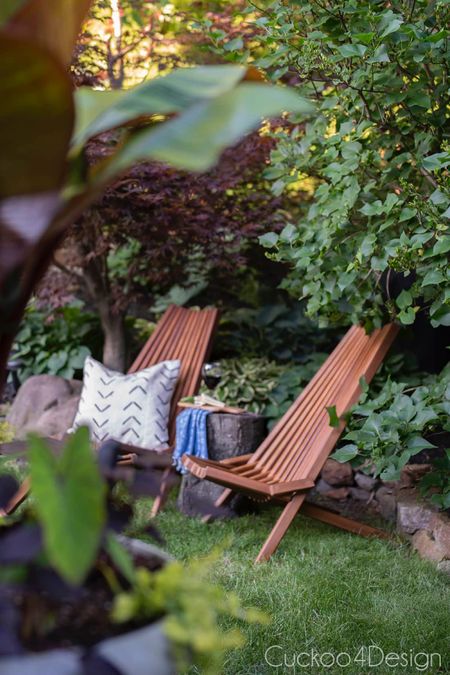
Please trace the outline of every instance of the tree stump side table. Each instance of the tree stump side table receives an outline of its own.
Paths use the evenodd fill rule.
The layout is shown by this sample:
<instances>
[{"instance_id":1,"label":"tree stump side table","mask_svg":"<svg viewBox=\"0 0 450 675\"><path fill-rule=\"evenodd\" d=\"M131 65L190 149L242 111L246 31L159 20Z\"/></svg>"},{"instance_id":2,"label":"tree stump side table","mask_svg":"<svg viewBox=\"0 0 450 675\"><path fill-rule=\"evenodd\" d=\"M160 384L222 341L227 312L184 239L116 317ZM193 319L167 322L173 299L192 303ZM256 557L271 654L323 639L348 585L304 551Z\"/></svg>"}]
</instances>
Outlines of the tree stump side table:
<instances>
[{"instance_id":1,"label":"tree stump side table","mask_svg":"<svg viewBox=\"0 0 450 675\"><path fill-rule=\"evenodd\" d=\"M264 439L267 432L266 418L262 416L249 413L232 414L228 413L214 412L207 417L207 434L209 459L218 461L234 457L255 451ZM204 515L199 511L198 500L214 503L223 491L223 487L209 481L200 479L188 473L183 476L177 504L180 511L186 515L191 516ZM224 509L224 517L228 513L230 517L236 515L244 506L246 499L237 494Z\"/></svg>"}]
</instances>

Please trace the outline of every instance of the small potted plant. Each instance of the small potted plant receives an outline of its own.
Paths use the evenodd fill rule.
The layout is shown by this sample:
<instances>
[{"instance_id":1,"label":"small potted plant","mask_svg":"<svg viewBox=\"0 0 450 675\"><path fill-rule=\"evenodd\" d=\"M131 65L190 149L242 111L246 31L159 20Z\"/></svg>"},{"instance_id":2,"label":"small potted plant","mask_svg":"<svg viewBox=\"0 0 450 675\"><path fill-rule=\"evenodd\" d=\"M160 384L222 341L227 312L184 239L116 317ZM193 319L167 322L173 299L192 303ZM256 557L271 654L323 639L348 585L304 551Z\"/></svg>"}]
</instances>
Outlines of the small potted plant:
<instances>
[{"instance_id":1,"label":"small potted plant","mask_svg":"<svg viewBox=\"0 0 450 675\"><path fill-rule=\"evenodd\" d=\"M220 632L217 621L222 614L249 620L261 620L258 612L242 610L236 597L209 583L207 579L209 564L202 560L183 565L155 546L136 539L129 539L118 533L128 525L134 512L129 503L115 499L117 470L107 465L101 470L94 457L86 429L80 429L70 438L59 457L55 456L43 439L32 437L29 444L29 461L33 501L15 517L4 518L0 531L0 672L4 675L42 675L71 675L97 673L132 675L163 675L177 672L194 662L205 672L218 673L224 650L241 645L242 638L236 631ZM157 492L159 486L155 471L148 468L143 471L119 470L121 478L125 478L132 491ZM18 485L12 475L1 475L0 480L0 510L8 502Z\"/></svg>"}]
</instances>

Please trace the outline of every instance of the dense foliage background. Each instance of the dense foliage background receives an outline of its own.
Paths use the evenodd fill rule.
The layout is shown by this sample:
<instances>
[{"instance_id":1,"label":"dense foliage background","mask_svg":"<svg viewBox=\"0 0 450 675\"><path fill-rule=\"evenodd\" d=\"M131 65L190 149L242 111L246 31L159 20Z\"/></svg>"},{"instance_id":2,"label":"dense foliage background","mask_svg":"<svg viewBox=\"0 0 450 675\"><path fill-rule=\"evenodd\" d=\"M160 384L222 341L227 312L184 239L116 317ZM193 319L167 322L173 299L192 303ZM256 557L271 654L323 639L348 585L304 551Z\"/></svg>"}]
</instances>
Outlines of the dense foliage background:
<instances>
[{"instance_id":1,"label":"dense foliage background","mask_svg":"<svg viewBox=\"0 0 450 675\"><path fill-rule=\"evenodd\" d=\"M449 47L447 30L450 14L448 2L352 2L275 2L256 22L264 28L265 54L256 62L272 70L274 79L296 81L299 90L318 100L320 113L305 125L295 125L280 132L268 174L273 180L276 193L309 190L308 200L296 219L289 219L282 234L266 234L263 243L274 247L276 258L291 263L291 272L284 285L297 295L308 298L308 313L323 322L361 321L369 328L393 317L405 325L412 324L419 312L428 312L433 326L450 325L449 205L448 86ZM391 276L403 275L403 290L395 296L392 291Z\"/></svg>"},{"instance_id":2,"label":"dense foliage background","mask_svg":"<svg viewBox=\"0 0 450 675\"><path fill-rule=\"evenodd\" d=\"M297 118L295 114L273 121L224 154L216 169L195 175L154 162L142 163L124 173L72 227L38 292L38 310L30 310L16 342L23 360L22 375L35 371L75 375L87 350L101 356L110 365L122 370L167 304L215 304L223 310L213 356L222 361L223 378L216 394L230 402L267 414L271 424L281 416L351 322L362 322L368 331L390 319L405 326L395 357L384 367L350 421L349 436L337 456L355 463L373 460L373 469L387 479L397 477L405 462L413 461L431 445L438 448L438 478L429 479L432 490L438 484L443 507L450 500L445 454L449 398L448 371L439 372L448 359L450 320L449 145L448 136L449 6L447 2L358 0L258 3L236 2L151 3L141 0L99 1L94 4L75 51L71 72L75 84L114 90L128 87L181 65L227 62L257 65L271 81L288 84L317 104L314 112ZM92 167L120 148L121 134L108 132L90 140L85 152ZM265 259L257 239L268 251Z\"/></svg>"}]
</instances>

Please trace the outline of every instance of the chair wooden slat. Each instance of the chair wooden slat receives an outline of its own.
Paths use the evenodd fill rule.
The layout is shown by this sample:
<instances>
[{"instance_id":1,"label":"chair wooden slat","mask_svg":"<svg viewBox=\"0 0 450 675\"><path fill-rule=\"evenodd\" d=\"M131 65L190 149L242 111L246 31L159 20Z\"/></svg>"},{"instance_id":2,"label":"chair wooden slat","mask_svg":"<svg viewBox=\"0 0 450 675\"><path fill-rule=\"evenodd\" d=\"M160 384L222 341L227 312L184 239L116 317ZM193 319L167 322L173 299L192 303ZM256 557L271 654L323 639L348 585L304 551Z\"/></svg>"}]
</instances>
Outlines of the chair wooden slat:
<instances>
[{"instance_id":1,"label":"chair wooden slat","mask_svg":"<svg viewBox=\"0 0 450 675\"><path fill-rule=\"evenodd\" d=\"M321 431L326 435L330 433L329 419L326 407L334 404L339 417L348 406L340 406L342 394L346 392L348 381L352 382L355 378L359 384L361 374L365 374L365 362L371 359L379 341L383 337L381 333L377 333L370 340L367 335L363 335L363 342L358 341L358 348L356 352L352 349L350 359L346 359L346 369L339 369L339 381L333 391L327 391L318 408L315 415L305 427L301 440L303 448L303 452L297 456L295 461L291 463L284 475L285 479L297 477L299 470L302 476L305 469L304 464L310 456L309 449L312 444L317 444Z\"/></svg>"},{"instance_id":2,"label":"chair wooden slat","mask_svg":"<svg viewBox=\"0 0 450 675\"><path fill-rule=\"evenodd\" d=\"M352 326L312 379L255 453L219 462L184 455L183 464L196 476L223 485L226 489L216 502L216 506L221 506L232 497L233 492L242 492L256 498L282 500L288 502L257 557L256 562L267 559L272 555L304 501L306 491L313 486L329 454L343 431L345 423L341 416L358 400L361 393L360 381L362 377L369 383L394 340L399 329L392 323L367 335L361 326ZM308 508L308 514L347 530L369 536L387 537L385 533L343 517L331 515L320 507ZM340 420L338 427L330 427L327 408L334 405Z\"/></svg>"},{"instance_id":3,"label":"chair wooden slat","mask_svg":"<svg viewBox=\"0 0 450 675\"><path fill-rule=\"evenodd\" d=\"M284 477L285 473L292 465L293 459L305 450L299 446L304 445L304 441L309 432L317 426L317 422L327 416L326 407L333 404L338 390L342 383L342 377L352 365L355 359L364 348L364 336L360 331L352 334L351 339L347 343L347 349L345 353L340 352L340 358L337 364L333 362L331 369L325 366L324 373L319 372L316 382L307 393L301 395L302 403L297 409L294 418L297 423L296 432L284 437L281 446L278 450L275 469L280 478ZM275 464L274 460L270 454L268 465L273 468ZM260 463L264 460L264 456L260 459Z\"/></svg>"},{"instance_id":4,"label":"chair wooden slat","mask_svg":"<svg viewBox=\"0 0 450 675\"><path fill-rule=\"evenodd\" d=\"M182 308L172 304L158 322L156 328L146 342L127 373L133 373L166 360L181 360L180 376L172 396L169 420L169 445L172 446L175 440L175 432L177 408L180 399L197 393L201 379L201 371L203 363L207 360L218 319L218 312L214 307L200 310ZM29 482L24 482L16 495L8 506L7 513L11 513L27 497L29 490ZM164 502L166 492L165 487L156 500L152 511L153 515L158 512ZM170 484L167 480L163 485ZM166 473L171 470L167 468Z\"/></svg>"}]
</instances>

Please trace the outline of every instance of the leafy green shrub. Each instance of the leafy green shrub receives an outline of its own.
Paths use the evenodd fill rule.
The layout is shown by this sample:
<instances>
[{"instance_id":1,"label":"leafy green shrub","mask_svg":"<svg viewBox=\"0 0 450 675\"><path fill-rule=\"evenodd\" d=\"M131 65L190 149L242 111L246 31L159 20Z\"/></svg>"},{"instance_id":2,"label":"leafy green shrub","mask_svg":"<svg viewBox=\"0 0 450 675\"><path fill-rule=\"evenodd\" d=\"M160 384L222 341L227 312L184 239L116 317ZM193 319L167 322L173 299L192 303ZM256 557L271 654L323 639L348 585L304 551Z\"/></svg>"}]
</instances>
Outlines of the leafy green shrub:
<instances>
[{"instance_id":1,"label":"leafy green shrub","mask_svg":"<svg viewBox=\"0 0 450 675\"><path fill-rule=\"evenodd\" d=\"M374 395L367 388L358 404L353 408L344 440L351 441L334 452L333 457L339 461L350 461L358 465L369 460L376 474L384 480L397 480L404 465L423 449L432 450L436 448L426 437L434 438L433 432L450 432L450 366L447 366L439 376L426 376L421 383L414 386L388 379L380 391ZM422 480L422 489L431 492L430 501L443 508L450 508L450 474L449 470L450 450L445 450L441 459L435 460L435 469Z\"/></svg>"},{"instance_id":2,"label":"leafy green shrub","mask_svg":"<svg viewBox=\"0 0 450 675\"><path fill-rule=\"evenodd\" d=\"M223 315L219 327L218 334L214 349L218 354L233 355L242 355L254 357L266 356L277 361L301 361L312 352L329 350L336 337L336 331L324 330L318 330L316 325L304 315L304 307L302 303L290 303L278 302L265 305L259 308L241 308L231 310Z\"/></svg>"},{"instance_id":3,"label":"leafy green shrub","mask_svg":"<svg viewBox=\"0 0 450 675\"><path fill-rule=\"evenodd\" d=\"M220 382L213 392L213 396L231 406L243 407L252 412L263 413L266 406L270 399L270 394L277 385L280 375L286 370L286 366L278 364L264 357L256 358L244 357L240 359L225 359L221 361L222 377ZM211 393L203 384L202 392Z\"/></svg>"},{"instance_id":4,"label":"leafy green shrub","mask_svg":"<svg viewBox=\"0 0 450 675\"><path fill-rule=\"evenodd\" d=\"M420 0L410 3L399 1L338 0L330 4L314 0L307 3L276 1L255 20L261 29L264 54L256 63L271 70L274 81L286 75L291 83L296 80L299 93L315 96L320 112L310 123L281 128L267 173L277 194L307 194L309 200L300 204L300 216L287 217L284 231L265 234L260 240L273 251L273 258L290 264L291 272L283 285L297 297L307 298L307 312L325 324L361 321L370 328L385 322L387 312L405 325L413 323L418 312L426 307L433 325L450 325L450 270L448 265L450 201L449 178L450 153L447 134L449 97L448 78L449 61L448 32L450 9L448 2ZM396 272L409 277L413 285L386 304L382 288L385 276Z\"/></svg>"},{"instance_id":5,"label":"leafy green shrub","mask_svg":"<svg viewBox=\"0 0 450 675\"><path fill-rule=\"evenodd\" d=\"M101 332L98 318L93 314L84 310L82 303L74 303L64 307L48 311L36 309L35 305L30 305L27 309L15 341L16 357L22 361L22 365L19 371L19 378L23 379L31 375L46 373L71 378L83 368L86 356L92 354L98 358L101 345Z\"/></svg>"},{"instance_id":6,"label":"leafy green shrub","mask_svg":"<svg viewBox=\"0 0 450 675\"><path fill-rule=\"evenodd\" d=\"M327 357L326 353L314 353L302 364L290 365L281 374L276 385L271 391L268 397L268 402L263 412L269 418L269 427L273 426L288 409L301 392L302 388L310 381Z\"/></svg>"},{"instance_id":7,"label":"leafy green shrub","mask_svg":"<svg viewBox=\"0 0 450 675\"><path fill-rule=\"evenodd\" d=\"M327 356L325 353L313 353L300 364L280 364L263 357L259 358L225 359L220 362L222 370L222 378L220 383L213 392L214 396L230 405L246 408L247 410L264 415L268 418L271 427L284 413L301 392L302 388L314 375ZM207 389L203 386L202 391L208 393Z\"/></svg>"}]
</instances>

